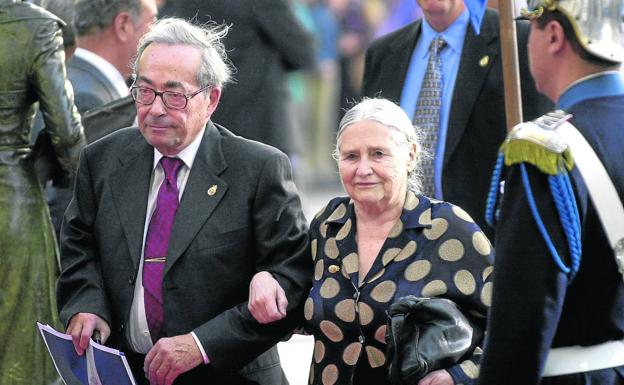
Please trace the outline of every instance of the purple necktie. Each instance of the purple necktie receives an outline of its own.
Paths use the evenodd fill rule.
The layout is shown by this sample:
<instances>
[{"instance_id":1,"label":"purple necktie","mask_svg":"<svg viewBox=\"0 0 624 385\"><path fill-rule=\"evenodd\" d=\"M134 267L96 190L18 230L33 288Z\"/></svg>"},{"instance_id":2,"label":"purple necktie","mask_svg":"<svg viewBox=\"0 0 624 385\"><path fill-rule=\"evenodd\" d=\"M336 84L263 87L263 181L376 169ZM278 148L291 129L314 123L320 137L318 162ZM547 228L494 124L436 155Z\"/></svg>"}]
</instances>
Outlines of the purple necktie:
<instances>
[{"instance_id":1,"label":"purple necktie","mask_svg":"<svg viewBox=\"0 0 624 385\"><path fill-rule=\"evenodd\" d=\"M158 191L156 206L149 223L144 252L143 278L145 311L151 338L154 343L164 335L164 323L162 289L162 280L171 232L175 216L179 203L178 199L179 191L177 184L177 174L183 163L179 158L162 157L160 161L165 177Z\"/></svg>"}]
</instances>

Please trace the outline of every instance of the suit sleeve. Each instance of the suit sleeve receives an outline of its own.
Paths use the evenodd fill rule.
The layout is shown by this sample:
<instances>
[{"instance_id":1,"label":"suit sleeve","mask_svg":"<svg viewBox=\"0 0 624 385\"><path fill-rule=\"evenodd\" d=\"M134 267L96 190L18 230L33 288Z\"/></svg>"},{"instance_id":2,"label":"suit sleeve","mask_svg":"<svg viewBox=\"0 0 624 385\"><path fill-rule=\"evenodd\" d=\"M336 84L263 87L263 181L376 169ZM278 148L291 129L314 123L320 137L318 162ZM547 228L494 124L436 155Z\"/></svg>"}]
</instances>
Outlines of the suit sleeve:
<instances>
[{"instance_id":1,"label":"suit sleeve","mask_svg":"<svg viewBox=\"0 0 624 385\"><path fill-rule=\"evenodd\" d=\"M266 270L272 273L286 292L289 302L287 319L266 325L258 324L247 309L247 301L228 310L194 330L215 369L237 369L268 349L292 331L298 321L304 299L311 285L312 265L310 257L307 228L295 186L291 176L290 166L287 157L280 153L269 158L262 167L253 204L253 226L256 256L256 271Z\"/></svg>"},{"instance_id":2,"label":"suit sleeve","mask_svg":"<svg viewBox=\"0 0 624 385\"><path fill-rule=\"evenodd\" d=\"M568 283L567 276L558 269L532 217L521 178L520 165L511 167L506 183L497 229L495 246L496 256L494 267L492 305L489 316L486 347L481 367L480 385L537 385L558 324ZM565 237L557 216L557 211L552 199L547 177L532 166L526 165L533 193L542 218L552 240L563 260L569 260Z\"/></svg>"},{"instance_id":3,"label":"suit sleeve","mask_svg":"<svg viewBox=\"0 0 624 385\"><path fill-rule=\"evenodd\" d=\"M57 290L57 298L61 321L67 325L72 316L80 312L97 314L111 325L112 316L102 280L99 254L96 248L93 230L97 210L93 185L86 153L83 149L80 159L79 168L76 180L74 196L67 209L64 222L61 231L61 274L58 281Z\"/></svg>"},{"instance_id":4,"label":"suit sleeve","mask_svg":"<svg viewBox=\"0 0 624 385\"><path fill-rule=\"evenodd\" d=\"M252 4L254 16L261 34L264 35L269 45L271 45L279 52L284 68L290 71L312 66L314 63L314 42L311 34L306 31L295 15L289 2L285 0L254 0Z\"/></svg>"}]
</instances>

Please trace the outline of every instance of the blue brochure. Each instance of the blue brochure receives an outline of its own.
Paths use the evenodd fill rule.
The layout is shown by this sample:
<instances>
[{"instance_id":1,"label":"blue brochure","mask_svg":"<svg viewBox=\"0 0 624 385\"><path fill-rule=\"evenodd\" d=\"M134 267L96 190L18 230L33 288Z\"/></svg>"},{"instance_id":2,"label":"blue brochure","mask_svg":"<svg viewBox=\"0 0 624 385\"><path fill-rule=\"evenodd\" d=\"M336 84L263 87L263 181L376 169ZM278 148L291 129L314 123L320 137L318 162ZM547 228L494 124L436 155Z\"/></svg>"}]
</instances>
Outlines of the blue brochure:
<instances>
[{"instance_id":1,"label":"blue brochure","mask_svg":"<svg viewBox=\"0 0 624 385\"><path fill-rule=\"evenodd\" d=\"M123 352L101 345L91 340L87 351L81 357L76 353L70 335L61 333L49 326L37 323L40 332L45 342L58 373L66 385L136 385L126 359Z\"/></svg>"}]
</instances>

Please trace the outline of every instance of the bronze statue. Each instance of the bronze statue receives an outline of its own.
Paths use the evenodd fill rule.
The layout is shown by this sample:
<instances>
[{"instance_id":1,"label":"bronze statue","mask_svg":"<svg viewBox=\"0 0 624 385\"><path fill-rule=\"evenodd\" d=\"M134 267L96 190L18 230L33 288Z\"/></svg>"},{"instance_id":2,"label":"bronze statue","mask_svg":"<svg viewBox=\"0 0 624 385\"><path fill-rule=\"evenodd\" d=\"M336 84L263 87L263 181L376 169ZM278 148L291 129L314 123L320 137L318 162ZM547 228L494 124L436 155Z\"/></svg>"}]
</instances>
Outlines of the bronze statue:
<instances>
[{"instance_id":1,"label":"bronze statue","mask_svg":"<svg viewBox=\"0 0 624 385\"><path fill-rule=\"evenodd\" d=\"M42 111L51 150L60 167L69 175L75 171L78 153L85 140L79 116L73 102L73 92L66 78L61 28L64 24L61 20L37 6L13 0L0 0L0 114L0 385L52 384L57 380L52 362L48 356L45 345L36 328L36 321L59 327L54 290L58 269L57 247L41 185L35 170L34 153L29 144L32 122L38 101Z\"/></svg>"}]
</instances>

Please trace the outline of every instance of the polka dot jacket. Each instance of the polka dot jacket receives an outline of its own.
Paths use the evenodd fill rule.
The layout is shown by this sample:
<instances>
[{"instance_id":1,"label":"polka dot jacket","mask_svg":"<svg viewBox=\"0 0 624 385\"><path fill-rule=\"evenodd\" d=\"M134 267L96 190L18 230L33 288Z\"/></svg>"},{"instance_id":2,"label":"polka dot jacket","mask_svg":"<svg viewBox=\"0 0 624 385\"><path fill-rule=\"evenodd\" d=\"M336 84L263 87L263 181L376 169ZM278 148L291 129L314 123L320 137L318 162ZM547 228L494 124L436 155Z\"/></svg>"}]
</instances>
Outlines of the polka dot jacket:
<instances>
[{"instance_id":1,"label":"polka dot jacket","mask_svg":"<svg viewBox=\"0 0 624 385\"><path fill-rule=\"evenodd\" d=\"M385 363L387 310L396 299L409 294L426 297L443 297L453 300L478 323L484 326L486 314L490 304L493 251L489 241L465 211L449 203L434 200L408 192L401 216L391 231L366 277L359 285L355 210L349 198L334 198L311 222L311 251L314 264L314 280L304 311L307 331L315 336L315 343L309 383L326 385L371 384L381 385L388 384ZM456 384L475 384L478 376L478 367L482 350L478 346L468 359L447 369Z\"/></svg>"}]
</instances>

